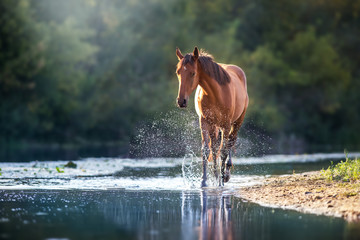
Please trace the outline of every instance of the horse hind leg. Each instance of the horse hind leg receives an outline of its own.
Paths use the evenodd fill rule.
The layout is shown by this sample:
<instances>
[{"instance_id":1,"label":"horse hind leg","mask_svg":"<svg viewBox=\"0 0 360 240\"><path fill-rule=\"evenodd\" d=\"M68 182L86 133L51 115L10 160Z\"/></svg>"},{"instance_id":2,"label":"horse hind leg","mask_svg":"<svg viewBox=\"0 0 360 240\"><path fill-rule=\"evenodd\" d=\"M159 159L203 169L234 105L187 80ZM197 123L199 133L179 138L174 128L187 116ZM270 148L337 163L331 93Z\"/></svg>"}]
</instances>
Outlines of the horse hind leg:
<instances>
[{"instance_id":1,"label":"horse hind leg","mask_svg":"<svg viewBox=\"0 0 360 240\"><path fill-rule=\"evenodd\" d=\"M228 153L229 158L226 164L224 176L223 174L223 180L225 183L229 181L230 179L231 174L230 170L232 166L231 154L231 150L229 148L229 155Z\"/></svg>"},{"instance_id":2,"label":"horse hind leg","mask_svg":"<svg viewBox=\"0 0 360 240\"><path fill-rule=\"evenodd\" d=\"M230 177L225 177L227 176L225 172L225 166L226 160L229 155L230 151L229 152L228 146L227 148L224 142L225 147L224 145L222 149L221 150L221 172L222 178L221 176L221 181L220 185L222 185L229 180Z\"/></svg>"},{"instance_id":3,"label":"horse hind leg","mask_svg":"<svg viewBox=\"0 0 360 240\"><path fill-rule=\"evenodd\" d=\"M223 133L223 135L222 144L220 152L221 162L221 178L218 185L223 186L225 181L224 175L225 177L225 163L228 156L229 150L229 134L230 130L227 130L227 132L224 128Z\"/></svg>"},{"instance_id":4,"label":"horse hind leg","mask_svg":"<svg viewBox=\"0 0 360 240\"><path fill-rule=\"evenodd\" d=\"M245 110L238 120L235 122L232 128L232 130L229 137L228 148L228 154L229 158L226 164L226 169L225 171L223 176L224 182L228 182L230 180L231 172L230 173L231 168L233 165L231 157L231 150L235 144L237 139L237 135L240 128L243 122L245 115L246 110Z\"/></svg>"},{"instance_id":5,"label":"horse hind leg","mask_svg":"<svg viewBox=\"0 0 360 240\"><path fill-rule=\"evenodd\" d=\"M222 167L223 180L224 182L228 182L230 179L231 173L230 171L233 164L232 161L231 154L231 150L235 144L237 139L237 135L238 129L239 128L235 129L235 125L229 137L228 145L226 149L227 149L228 157L228 161L226 162L226 156L223 160ZM225 164L225 162L226 163L226 167Z\"/></svg>"}]
</instances>

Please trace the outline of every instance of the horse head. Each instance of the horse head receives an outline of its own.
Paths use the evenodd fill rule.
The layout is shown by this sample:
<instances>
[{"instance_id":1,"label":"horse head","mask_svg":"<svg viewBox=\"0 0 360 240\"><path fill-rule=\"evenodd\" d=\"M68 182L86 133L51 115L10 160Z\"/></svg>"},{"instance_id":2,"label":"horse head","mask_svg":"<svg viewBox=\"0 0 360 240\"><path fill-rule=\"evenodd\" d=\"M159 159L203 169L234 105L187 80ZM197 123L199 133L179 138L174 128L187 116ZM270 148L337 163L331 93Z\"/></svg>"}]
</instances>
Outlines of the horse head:
<instances>
[{"instance_id":1,"label":"horse head","mask_svg":"<svg viewBox=\"0 0 360 240\"><path fill-rule=\"evenodd\" d=\"M177 47L176 54L178 58L179 62L178 61L176 73L179 81L179 88L177 100L177 103L180 108L184 108L187 107L189 97L194 90L195 90L199 83L199 78L197 75L197 67L199 55L199 51L196 46L192 54L186 54L184 57L181 52Z\"/></svg>"}]
</instances>

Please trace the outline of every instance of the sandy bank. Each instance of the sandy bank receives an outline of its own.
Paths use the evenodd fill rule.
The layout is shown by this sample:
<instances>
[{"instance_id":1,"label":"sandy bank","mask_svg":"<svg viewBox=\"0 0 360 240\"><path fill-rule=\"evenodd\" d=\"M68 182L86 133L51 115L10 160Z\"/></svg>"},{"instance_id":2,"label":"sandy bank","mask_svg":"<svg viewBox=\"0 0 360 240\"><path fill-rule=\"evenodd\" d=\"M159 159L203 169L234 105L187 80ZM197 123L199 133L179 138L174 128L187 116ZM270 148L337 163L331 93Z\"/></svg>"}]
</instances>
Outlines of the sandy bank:
<instances>
[{"instance_id":1,"label":"sandy bank","mask_svg":"<svg viewBox=\"0 0 360 240\"><path fill-rule=\"evenodd\" d=\"M309 172L307 173L297 174L275 177L264 179L263 184L250 187L245 187L240 190L240 196L246 200L260 204L260 205L278 207L295 210L306 213L321 214L330 216L341 217L348 221L360 221L360 181L352 182L330 182L324 179L319 172Z\"/></svg>"}]
</instances>

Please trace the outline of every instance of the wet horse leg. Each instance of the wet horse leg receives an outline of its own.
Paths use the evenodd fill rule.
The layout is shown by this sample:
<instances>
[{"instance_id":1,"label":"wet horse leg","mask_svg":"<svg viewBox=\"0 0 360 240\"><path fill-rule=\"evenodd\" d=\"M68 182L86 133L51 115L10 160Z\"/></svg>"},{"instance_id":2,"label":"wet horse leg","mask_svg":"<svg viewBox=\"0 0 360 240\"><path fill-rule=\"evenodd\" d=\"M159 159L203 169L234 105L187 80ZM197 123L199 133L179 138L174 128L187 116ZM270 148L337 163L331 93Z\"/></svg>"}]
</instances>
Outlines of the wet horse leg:
<instances>
[{"instance_id":1,"label":"wet horse leg","mask_svg":"<svg viewBox=\"0 0 360 240\"><path fill-rule=\"evenodd\" d=\"M202 157L203 171L201 187L205 187L207 186L206 182L207 178L207 164L210 154L210 131L210 125L202 118L200 118L200 124L202 139Z\"/></svg>"},{"instance_id":2,"label":"wet horse leg","mask_svg":"<svg viewBox=\"0 0 360 240\"><path fill-rule=\"evenodd\" d=\"M237 133L239 129L240 128L237 128L233 127L231 134L230 134L227 148L228 152L228 160L226 163L226 171L223 171L222 174L224 182L228 182L230 179L230 170L232 166L231 151L231 150L235 144L237 139ZM225 165L226 157L223 161L223 168L225 168Z\"/></svg>"},{"instance_id":3,"label":"wet horse leg","mask_svg":"<svg viewBox=\"0 0 360 240\"><path fill-rule=\"evenodd\" d=\"M224 185L225 169L225 163L228 156L229 150L229 132L231 132L227 129L224 129L223 132L223 137L222 146L220 151L221 161L221 176L222 176L219 182L219 186L223 186Z\"/></svg>"},{"instance_id":4,"label":"wet horse leg","mask_svg":"<svg viewBox=\"0 0 360 240\"><path fill-rule=\"evenodd\" d=\"M211 155L214 163L213 168L216 179L218 179L219 175L219 171L217 163L218 152L221 144L221 132L217 127L213 126L212 126L210 131L211 149Z\"/></svg>"},{"instance_id":5,"label":"wet horse leg","mask_svg":"<svg viewBox=\"0 0 360 240\"><path fill-rule=\"evenodd\" d=\"M207 138L207 134L201 134L203 135L202 146L202 159L203 171L201 187L205 187L207 186L206 182L207 178L207 163L210 153L209 145L209 141Z\"/></svg>"},{"instance_id":6,"label":"wet horse leg","mask_svg":"<svg viewBox=\"0 0 360 240\"><path fill-rule=\"evenodd\" d=\"M231 150L235 144L237 139L238 132L243 122L245 116L246 108L245 110L238 120L233 124L231 132L229 138L228 145L227 150L228 148L228 154L229 158L226 164L226 171L223 176L224 182L228 182L230 178L230 170L233 164L232 163L231 154Z\"/></svg>"}]
</instances>

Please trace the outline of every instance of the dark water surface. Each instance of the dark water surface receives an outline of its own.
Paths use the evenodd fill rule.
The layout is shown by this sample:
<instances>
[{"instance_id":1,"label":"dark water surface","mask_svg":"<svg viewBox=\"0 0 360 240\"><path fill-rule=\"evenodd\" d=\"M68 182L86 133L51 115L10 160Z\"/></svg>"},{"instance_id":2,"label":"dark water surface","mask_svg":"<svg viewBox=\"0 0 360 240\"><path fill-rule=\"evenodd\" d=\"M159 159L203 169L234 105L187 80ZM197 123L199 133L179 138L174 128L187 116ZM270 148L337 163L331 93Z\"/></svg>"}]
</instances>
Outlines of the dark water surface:
<instances>
[{"instance_id":1,"label":"dark water surface","mask_svg":"<svg viewBox=\"0 0 360 240\"><path fill-rule=\"evenodd\" d=\"M264 176L296 173L327 168L331 160L338 161L342 155L329 155L320 154L316 155L285 156L281 155L247 159L234 159L235 166L231 180L225 187L211 187L204 189L199 188L200 184L201 168L196 157L180 159L144 159L140 160L111 158L92 158L76 161L77 168L64 168L66 161L56 161L17 163L0 163L0 239L318 239L360 239L360 224L350 224L339 218L311 215L294 211L270 208L243 201L237 194L239 187L253 184L262 180Z\"/></svg>"},{"instance_id":2,"label":"dark water surface","mask_svg":"<svg viewBox=\"0 0 360 240\"><path fill-rule=\"evenodd\" d=\"M297 213L298 212L261 207L254 204L245 202L224 191L215 190L199 191L139 191L117 190L105 191L29 190L23 191L19 190L7 191L2 190L0 194L1 203L0 212L0 219L1 239L329 239L342 239L351 236L351 228L341 219Z\"/></svg>"}]
</instances>

